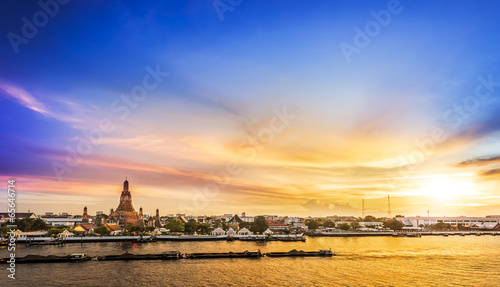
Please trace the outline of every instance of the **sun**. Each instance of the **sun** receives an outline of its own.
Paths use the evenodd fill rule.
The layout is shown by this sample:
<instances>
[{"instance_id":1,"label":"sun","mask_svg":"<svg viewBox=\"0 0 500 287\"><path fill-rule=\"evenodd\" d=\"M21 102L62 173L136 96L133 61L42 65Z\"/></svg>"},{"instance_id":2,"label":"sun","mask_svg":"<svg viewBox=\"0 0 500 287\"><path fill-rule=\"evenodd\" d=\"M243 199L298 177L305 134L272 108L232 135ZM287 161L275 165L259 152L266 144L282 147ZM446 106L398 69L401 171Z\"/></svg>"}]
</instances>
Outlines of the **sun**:
<instances>
[{"instance_id":1,"label":"sun","mask_svg":"<svg viewBox=\"0 0 500 287\"><path fill-rule=\"evenodd\" d=\"M419 193L436 199L448 199L446 200L462 198L476 194L476 190L477 188L473 181L471 177L467 176L449 176L447 177L432 178L424 181L421 188L419 188Z\"/></svg>"}]
</instances>

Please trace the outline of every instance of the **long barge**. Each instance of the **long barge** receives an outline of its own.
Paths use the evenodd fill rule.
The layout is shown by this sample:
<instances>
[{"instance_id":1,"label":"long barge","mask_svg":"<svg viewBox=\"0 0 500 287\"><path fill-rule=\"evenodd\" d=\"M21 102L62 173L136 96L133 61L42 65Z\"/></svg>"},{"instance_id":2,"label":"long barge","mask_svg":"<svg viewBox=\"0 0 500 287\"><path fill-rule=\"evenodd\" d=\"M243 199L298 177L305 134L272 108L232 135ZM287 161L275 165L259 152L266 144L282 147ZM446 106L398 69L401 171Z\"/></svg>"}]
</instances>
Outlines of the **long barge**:
<instances>
[{"instance_id":1,"label":"long barge","mask_svg":"<svg viewBox=\"0 0 500 287\"><path fill-rule=\"evenodd\" d=\"M309 257L313 256L330 257L336 255L329 250L309 251L297 251L296 249L286 252L270 252L263 254L260 250L256 251L232 252L216 253L191 253L183 254L178 251L169 251L158 254L135 254L127 252L119 255L108 255L91 257L84 253L75 253L65 256L45 255L26 255L28 256L14 258L15 263L53 263L90 261L117 261L140 260L166 260L189 259L205 259L228 258L260 258L265 256L270 257ZM12 258L0 258L0 264L7 264L11 263Z\"/></svg>"},{"instance_id":2,"label":"long barge","mask_svg":"<svg viewBox=\"0 0 500 287\"><path fill-rule=\"evenodd\" d=\"M64 256L49 255L45 256L41 255L28 255L23 257L15 258L15 263L49 263L70 262L87 261L92 259L84 253L75 253L70 255ZM0 263L10 263L10 258L4 258L0 259Z\"/></svg>"},{"instance_id":3,"label":"long barge","mask_svg":"<svg viewBox=\"0 0 500 287\"><path fill-rule=\"evenodd\" d=\"M173 260L181 258L182 258L182 254L180 252L176 251L169 251L159 254L134 254L127 252L123 254L119 255L113 255L99 256L98 255L97 260L101 261L134 260Z\"/></svg>"},{"instance_id":4,"label":"long barge","mask_svg":"<svg viewBox=\"0 0 500 287\"><path fill-rule=\"evenodd\" d=\"M271 257L330 257L334 255L336 255L330 250L309 251L297 250L296 249L286 252L270 252L266 253L266 256Z\"/></svg>"},{"instance_id":5,"label":"long barge","mask_svg":"<svg viewBox=\"0 0 500 287\"><path fill-rule=\"evenodd\" d=\"M185 254L185 258L188 259L202 259L223 258L259 258L263 256L260 250L256 251L247 251L249 250L242 252L238 252L216 253L193 253Z\"/></svg>"}]
</instances>

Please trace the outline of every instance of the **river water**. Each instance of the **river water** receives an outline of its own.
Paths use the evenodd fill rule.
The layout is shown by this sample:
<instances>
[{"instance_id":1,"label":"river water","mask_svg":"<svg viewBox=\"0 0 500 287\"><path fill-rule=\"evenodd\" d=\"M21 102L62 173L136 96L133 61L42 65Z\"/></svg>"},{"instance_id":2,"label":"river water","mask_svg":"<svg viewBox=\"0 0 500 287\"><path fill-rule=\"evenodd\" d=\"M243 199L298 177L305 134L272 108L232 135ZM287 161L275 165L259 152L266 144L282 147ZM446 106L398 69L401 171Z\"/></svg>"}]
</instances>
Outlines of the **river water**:
<instances>
[{"instance_id":1,"label":"river water","mask_svg":"<svg viewBox=\"0 0 500 287\"><path fill-rule=\"evenodd\" d=\"M236 241L232 242L221 241L209 242L160 242L145 244L123 243L101 243L67 244L63 246L30 246L19 245L16 255L23 256L28 254L53 255L65 255L77 252L85 252L92 256L111 254L121 254L127 251L139 254L144 253L159 253L171 250L178 250L183 253L198 252L237 252L259 249L263 252L275 251L332 249L337 255L333 257L288 258L232 259L210 259L159 261L98 261L67 263L35 264L17 264L16 269L16 280L7 278L8 273L4 267L0 273L0 286L500 286L500 236L453 236L447 237L427 236L419 238L365 237L351 238L308 238L307 242L269 242L263 243ZM6 249L0 249L0 257L7 257L8 253Z\"/></svg>"}]
</instances>

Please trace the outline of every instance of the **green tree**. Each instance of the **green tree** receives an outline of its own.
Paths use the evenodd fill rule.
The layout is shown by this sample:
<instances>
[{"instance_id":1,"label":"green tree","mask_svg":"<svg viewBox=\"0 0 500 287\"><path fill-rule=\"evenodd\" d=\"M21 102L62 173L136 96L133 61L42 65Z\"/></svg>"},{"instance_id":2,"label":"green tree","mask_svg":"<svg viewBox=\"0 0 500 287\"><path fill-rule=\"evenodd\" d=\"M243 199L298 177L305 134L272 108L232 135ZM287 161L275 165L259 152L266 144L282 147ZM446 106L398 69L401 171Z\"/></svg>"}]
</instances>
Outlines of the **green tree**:
<instances>
[{"instance_id":1,"label":"green tree","mask_svg":"<svg viewBox=\"0 0 500 287\"><path fill-rule=\"evenodd\" d=\"M36 219L32 218L24 218L22 219L15 219L15 221L14 225L17 225L17 228L24 232L31 231L44 230L48 230L51 226L41 219L37 218Z\"/></svg>"},{"instance_id":2,"label":"green tree","mask_svg":"<svg viewBox=\"0 0 500 287\"><path fill-rule=\"evenodd\" d=\"M56 235L64 231L64 229L62 228L49 228L48 231L49 235L52 236L58 236Z\"/></svg>"},{"instance_id":3,"label":"green tree","mask_svg":"<svg viewBox=\"0 0 500 287\"><path fill-rule=\"evenodd\" d=\"M305 224L307 225L310 230L314 230L316 229L320 226L320 222L315 220L306 220Z\"/></svg>"},{"instance_id":4,"label":"green tree","mask_svg":"<svg viewBox=\"0 0 500 287\"><path fill-rule=\"evenodd\" d=\"M385 222L384 222L383 226L386 228L393 230L402 230L402 229L404 226L404 224L400 221L395 218L389 220Z\"/></svg>"},{"instance_id":5,"label":"green tree","mask_svg":"<svg viewBox=\"0 0 500 287\"><path fill-rule=\"evenodd\" d=\"M352 227L347 223L341 223L339 227L341 230L347 231Z\"/></svg>"},{"instance_id":6,"label":"green tree","mask_svg":"<svg viewBox=\"0 0 500 287\"><path fill-rule=\"evenodd\" d=\"M373 216L369 215L368 215L362 220L365 222L376 222L377 220L377 218Z\"/></svg>"},{"instance_id":7,"label":"green tree","mask_svg":"<svg viewBox=\"0 0 500 287\"><path fill-rule=\"evenodd\" d=\"M257 216L254 221L251 225L251 229L250 229L252 232L261 234L266 230L269 228L268 222L267 222L263 216Z\"/></svg>"},{"instance_id":8,"label":"green tree","mask_svg":"<svg viewBox=\"0 0 500 287\"><path fill-rule=\"evenodd\" d=\"M101 235L108 235L112 232L104 225L102 225L94 229L94 233ZM133 223L131 227L130 225L131 230L133 227Z\"/></svg>"},{"instance_id":9,"label":"green tree","mask_svg":"<svg viewBox=\"0 0 500 287\"><path fill-rule=\"evenodd\" d=\"M326 220L323 224L324 227L335 227L335 223L334 222L330 220Z\"/></svg>"},{"instance_id":10,"label":"green tree","mask_svg":"<svg viewBox=\"0 0 500 287\"><path fill-rule=\"evenodd\" d=\"M11 229L5 226L1 226L3 227L0 227L0 236L6 236L7 234L7 232L11 231L9 230Z\"/></svg>"},{"instance_id":11,"label":"green tree","mask_svg":"<svg viewBox=\"0 0 500 287\"><path fill-rule=\"evenodd\" d=\"M193 234L197 229L199 224L196 220L192 219L190 219L184 226L184 231L189 234Z\"/></svg>"},{"instance_id":12,"label":"green tree","mask_svg":"<svg viewBox=\"0 0 500 287\"><path fill-rule=\"evenodd\" d=\"M184 224L182 221L176 220L171 220L167 225L166 223L165 228L171 231L172 232L183 232L185 229Z\"/></svg>"},{"instance_id":13,"label":"green tree","mask_svg":"<svg viewBox=\"0 0 500 287\"><path fill-rule=\"evenodd\" d=\"M438 223L431 225L430 228L432 230L438 231L445 230L449 230L451 229L451 225L443 222L438 222Z\"/></svg>"},{"instance_id":14,"label":"green tree","mask_svg":"<svg viewBox=\"0 0 500 287\"><path fill-rule=\"evenodd\" d=\"M206 223L202 223L198 225L197 232L199 234L207 234L211 232L212 231L212 227L211 229L210 224Z\"/></svg>"},{"instance_id":15,"label":"green tree","mask_svg":"<svg viewBox=\"0 0 500 287\"><path fill-rule=\"evenodd\" d=\"M134 224L129 222L129 223L126 224L125 230L129 233L139 233L143 231L143 227Z\"/></svg>"},{"instance_id":16,"label":"green tree","mask_svg":"<svg viewBox=\"0 0 500 287\"><path fill-rule=\"evenodd\" d=\"M249 229L251 225L251 223L242 221L242 222L239 223L239 228L241 229L245 228Z\"/></svg>"},{"instance_id":17,"label":"green tree","mask_svg":"<svg viewBox=\"0 0 500 287\"><path fill-rule=\"evenodd\" d=\"M358 221L352 221L350 225L351 225L351 228L355 230L356 229L360 227L360 225Z\"/></svg>"}]
</instances>

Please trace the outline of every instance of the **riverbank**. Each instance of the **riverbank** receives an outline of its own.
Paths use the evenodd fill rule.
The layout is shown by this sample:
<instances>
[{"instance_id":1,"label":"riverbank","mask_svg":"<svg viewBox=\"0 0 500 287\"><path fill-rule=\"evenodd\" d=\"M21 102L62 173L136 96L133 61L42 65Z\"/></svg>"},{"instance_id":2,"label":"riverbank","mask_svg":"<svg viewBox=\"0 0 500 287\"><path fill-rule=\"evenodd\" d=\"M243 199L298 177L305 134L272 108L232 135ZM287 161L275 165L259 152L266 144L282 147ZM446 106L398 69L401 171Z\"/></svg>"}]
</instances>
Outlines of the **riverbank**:
<instances>
[{"instance_id":1,"label":"riverbank","mask_svg":"<svg viewBox=\"0 0 500 287\"><path fill-rule=\"evenodd\" d=\"M57 239L50 237L21 237L16 240L17 244L44 243L58 242L61 243L80 243L103 242L138 242L138 243L155 241L231 241L235 240L248 241L277 241L290 242L305 241L306 237L302 234L292 234L290 235L274 235L270 236L262 235L238 235L230 236L222 235L218 236L206 235L200 235L196 236L188 235L177 236L171 235L145 236L104 236L72 237L68 237Z\"/></svg>"},{"instance_id":2,"label":"riverbank","mask_svg":"<svg viewBox=\"0 0 500 287\"><path fill-rule=\"evenodd\" d=\"M318 233L314 233L310 232L306 233L307 236L314 237L385 237L404 236L405 234L410 235L409 237L416 237L412 235L426 236L483 236L487 235L492 236L500 236L500 231L484 231L480 232L472 231L449 231L417 232L399 232L398 233L392 232L352 232Z\"/></svg>"}]
</instances>

